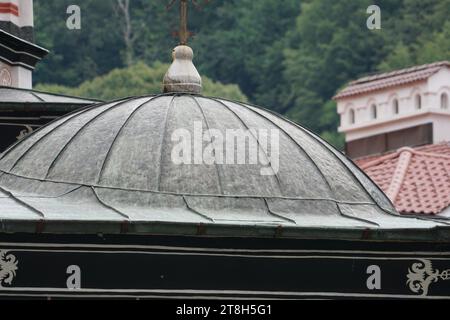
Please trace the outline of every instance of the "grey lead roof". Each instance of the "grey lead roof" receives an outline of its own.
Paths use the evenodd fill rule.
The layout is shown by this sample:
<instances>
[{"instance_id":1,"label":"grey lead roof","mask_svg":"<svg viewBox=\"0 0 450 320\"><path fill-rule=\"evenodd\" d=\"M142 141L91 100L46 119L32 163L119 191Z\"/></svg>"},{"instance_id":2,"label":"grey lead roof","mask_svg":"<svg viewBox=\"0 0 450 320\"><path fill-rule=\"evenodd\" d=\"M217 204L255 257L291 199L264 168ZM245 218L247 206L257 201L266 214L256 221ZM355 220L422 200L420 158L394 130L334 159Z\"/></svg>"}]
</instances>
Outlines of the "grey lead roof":
<instances>
[{"instance_id":1,"label":"grey lead roof","mask_svg":"<svg viewBox=\"0 0 450 320\"><path fill-rule=\"evenodd\" d=\"M98 100L81 98L55 94L47 93L31 90L14 88L10 87L4 87L0 86L0 104L11 103L18 104L16 103L21 103L25 104L30 103L62 104L78 104L85 105L99 102Z\"/></svg>"},{"instance_id":2,"label":"grey lead roof","mask_svg":"<svg viewBox=\"0 0 450 320\"><path fill-rule=\"evenodd\" d=\"M180 93L130 98L97 105L77 111L55 121L23 139L0 156L0 216L2 230L7 232L34 231L37 223L45 224L45 232L80 233L114 233L126 230L131 233L188 234L205 233L210 235L310 237L361 237L362 232L373 231L373 238L412 239L437 239L448 238L448 222L444 220L403 217L398 215L385 195L346 157L309 131L269 111L253 106L227 100ZM216 129L225 135L226 129L274 129L280 132L280 168L277 174L265 176L260 174L261 164L196 164L176 165L171 160L171 153L176 142L172 140L174 130L182 128L194 135L194 123L202 123L203 130ZM263 154L268 152L256 141Z\"/></svg>"}]
</instances>

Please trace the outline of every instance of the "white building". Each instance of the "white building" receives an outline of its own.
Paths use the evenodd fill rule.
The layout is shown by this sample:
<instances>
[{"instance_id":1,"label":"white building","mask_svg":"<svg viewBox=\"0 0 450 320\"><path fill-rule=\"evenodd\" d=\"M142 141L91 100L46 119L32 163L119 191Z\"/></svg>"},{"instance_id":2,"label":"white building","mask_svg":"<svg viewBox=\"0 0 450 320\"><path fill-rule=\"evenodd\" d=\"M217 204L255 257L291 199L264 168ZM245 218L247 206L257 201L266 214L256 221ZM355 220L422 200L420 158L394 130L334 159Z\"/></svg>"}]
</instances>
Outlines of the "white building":
<instances>
[{"instance_id":1,"label":"white building","mask_svg":"<svg viewBox=\"0 0 450 320\"><path fill-rule=\"evenodd\" d=\"M386 194L395 206L398 212L409 214L439 215L443 217L450 217L450 67L450 62L439 62L363 78L352 82L335 96L341 121L339 131L346 134L346 152L355 162Z\"/></svg>"},{"instance_id":2,"label":"white building","mask_svg":"<svg viewBox=\"0 0 450 320\"><path fill-rule=\"evenodd\" d=\"M49 51L34 44L33 0L0 0L0 86L30 89L32 88L32 72L37 64Z\"/></svg>"},{"instance_id":3,"label":"white building","mask_svg":"<svg viewBox=\"0 0 450 320\"><path fill-rule=\"evenodd\" d=\"M0 153L13 143L54 119L84 106L97 102L91 99L76 98L40 92L32 90L32 77L35 66L49 51L34 44L33 9L33 0L0 0Z\"/></svg>"},{"instance_id":4,"label":"white building","mask_svg":"<svg viewBox=\"0 0 450 320\"><path fill-rule=\"evenodd\" d=\"M334 97L337 102L337 108L341 121L339 132L345 133L346 139L346 152L352 159L373 154L377 154L407 146L412 147L442 142L450 140L450 62L444 61L362 78L352 82Z\"/></svg>"}]
</instances>

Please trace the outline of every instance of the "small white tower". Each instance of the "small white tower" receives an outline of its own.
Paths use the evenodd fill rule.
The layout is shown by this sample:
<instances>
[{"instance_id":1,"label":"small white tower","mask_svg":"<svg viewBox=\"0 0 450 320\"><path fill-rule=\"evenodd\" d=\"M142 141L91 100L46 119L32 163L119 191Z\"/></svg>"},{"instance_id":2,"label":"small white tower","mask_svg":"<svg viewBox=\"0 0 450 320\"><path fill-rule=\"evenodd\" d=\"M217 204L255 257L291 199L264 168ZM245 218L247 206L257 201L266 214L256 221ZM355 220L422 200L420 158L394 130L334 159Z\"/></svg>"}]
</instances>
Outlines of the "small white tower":
<instances>
[{"instance_id":1,"label":"small white tower","mask_svg":"<svg viewBox=\"0 0 450 320\"><path fill-rule=\"evenodd\" d=\"M32 73L37 62L41 60L48 52L48 51L34 44L33 2L33 0L0 0L0 44L1 48L0 53L0 86L7 86L19 88L32 89Z\"/></svg>"},{"instance_id":2,"label":"small white tower","mask_svg":"<svg viewBox=\"0 0 450 320\"><path fill-rule=\"evenodd\" d=\"M443 61L371 76L362 78L352 82L334 97L337 102L337 108L341 121L339 131L346 134L346 152L350 157L354 158L383 153L403 147L412 147L450 141L450 62Z\"/></svg>"}]
</instances>

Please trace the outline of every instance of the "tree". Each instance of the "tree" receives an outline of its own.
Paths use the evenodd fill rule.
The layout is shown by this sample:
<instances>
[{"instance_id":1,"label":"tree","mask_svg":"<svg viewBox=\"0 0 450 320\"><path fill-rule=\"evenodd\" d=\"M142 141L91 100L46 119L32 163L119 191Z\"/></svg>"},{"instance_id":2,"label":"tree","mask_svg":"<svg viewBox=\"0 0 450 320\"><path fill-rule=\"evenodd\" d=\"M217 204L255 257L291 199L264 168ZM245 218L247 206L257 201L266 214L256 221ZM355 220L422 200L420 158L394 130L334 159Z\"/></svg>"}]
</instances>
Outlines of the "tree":
<instances>
[{"instance_id":1,"label":"tree","mask_svg":"<svg viewBox=\"0 0 450 320\"><path fill-rule=\"evenodd\" d=\"M229 94L228 90L242 94L236 86L220 86L220 84L237 84L252 102L284 114L311 129L337 145L342 146L342 137L336 133L339 120L331 99L336 92L350 81L367 74L401 68L423 63L449 59L450 29L448 18L450 0L377 0L376 4L381 7L382 30L368 30L366 26L367 14L365 9L374 2L369 0L347 1L321 0L228 0L224 1L211 1L199 12L189 10L189 29L196 35L189 41L195 52L195 63L208 86L208 78L219 82L214 95ZM76 92L98 97L96 90L106 97L131 94L136 91L127 81L146 92L160 92L160 74L146 79L151 82L153 78L156 84L150 88L147 83L141 83L136 77L146 75L133 68L135 61L142 61L154 69L156 62L169 63L171 50L179 42L170 34L178 29L178 10L166 10L167 1L130 0L76 0L82 11L82 30L72 31L65 28L66 8L74 2L70 0L47 1L35 0L37 43L51 49L51 54L39 64L34 76L35 82L56 84L84 90ZM99 84L114 69L120 69L125 90L113 81L111 91ZM126 65L136 74L124 76Z\"/></svg>"},{"instance_id":2,"label":"tree","mask_svg":"<svg viewBox=\"0 0 450 320\"><path fill-rule=\"evenodd\" d=\"M366 28L366 8L370 5L370 1L344 2L329 0L319 0L303 4L301 13L297 20L296 28L289 35L289 47L284 50L284 76L285 84L289 89L284 101L287 111L287 115L296 121L308 126L314 131L319 133L328 132L336 132L338 121L335 107L328 103L337 90L347 82L375 69L379 62L385 55L381 33L375 30L371 31ZM323 19L324 13L328 14L327 18Z\"/></svg>"},{"instance_id":3,"label":"tree","mask_svg":"<svg viewBox=\"0 0 450 320\"><path fill-rule=\"evenodd\" d=\"M386 33L385 40L389 53L385 59L378 65L378 70L383 71L388 71L420 64L429 63L441 60L450 59L449 48L450 23L448 21L448 16L450 5L450 0L404 0L403 4L389 23L389 32Z\"/></svg>"},{"instance_id":4,"label":"tree","mask_svg":"<svg viewBox=\"0 0 450 320\"><path fill-rule=\"evenodd\" d=\"M193 15L191 28L198 34L192 41L192 45L197 55L197 64L200 72L224 83L236 83L251 100L258 104L270 105L276 107L277 111L282 111L279 97L279 93L283 92L284 85L282 61L285 35L295 24L295 20L300 12L300 5L298 0L230 0L226 1L211 1L202 13Z\"/></svg>"},{"instance_id":5,"label":"tree","mask_svg":"<svg viewBox=\"0 0 450 320\"><path fill-rule=\"evenodd\" d=\"M405 68L411 66L415 64L415 60L412 54L412 49L400 42L388 55L379 65L377 69L380 71L385 72L397 69Z\"/></svg>"},{"instance_id":6,"label":"tree","mask_svg":"<svg viewBox=\"0 0 450 320\"><path fill-rule=\"evenodd\" d=\"M117 28L117 20L111 19L114 15L112 0L78 0L77 4L81 9L82 28L78 30L69 30L66 26L67 15L66 10L68 6L73 4L72 0L49 1L45 0L35 0L36 43L50 50L50 54L38 65L34 77L35 82L57 83L62 85L75 86L86 80L107 72L113 69L124 65L120 54L124 47Z\"/></svg>"},{"instance_id":7,"label":"tree","mask_svg":"<svg viewBox=\"0 0 450 320\"><path fill-rule=\"evenodd\" d=\"M116 0L118 4L114 7L116 14L122 17L121 21L122 27L122 34L125 45L125 64L128 66L132 66L134 59L134 42L136 41L137 37L135 33L133 33L133 29L131 20L130 9L130 4L129 0Z\"/></svg>"},{"instance_id":8,"label":"tree","mask_svg":"<svg viewBox=\"0 0 450 320\"><path fill-rule=\"evenodd\" d=\"M425 40L421 41L418 47L417 52L417 62L422 64L423 63L431 63L437 61L450 60L450 21L447 21L440 32L434 32L430 37Z\"/></svg>"},{"instance_id":9,"label":"tree","mask_svg":"<svg viewBox=\"0 0 450 320\"><path fill-rule=\"evenodd\" d=\"M131 7L130 0L116 0L116 3L112 5L121 27L121 34L125 47L123 55L124 64L127 66L133 65L135 61L137 48L136 44L137 40L143 41L144 31L147 27L146 17L148 17L147 10L142 10L142 7L134 8L138 2L133 2L133 7Z\"/></svg>"},{"instance_id":10,"label":"tree","mask_svg":"<svg viewBox=\"0 0 450 320\"><path fill-rule=\"evenodd\" d=\"M169 66L166 64L156 63L150 67L140 62L127 68L120 69L116 69L103 76L96 77L83 83L77 87L69 87L58 85L41 84L36 86L37 90L61 94L64 94L89 98L95 98L105 100L110 100L123 97L144 95L147 94L157 94L162 92L162 79ZM245 102L247 99L236 85L226 85L213 81L207 77L203 77L204 93L206 95L217 96Z\"/></svg>"}]
</instances>

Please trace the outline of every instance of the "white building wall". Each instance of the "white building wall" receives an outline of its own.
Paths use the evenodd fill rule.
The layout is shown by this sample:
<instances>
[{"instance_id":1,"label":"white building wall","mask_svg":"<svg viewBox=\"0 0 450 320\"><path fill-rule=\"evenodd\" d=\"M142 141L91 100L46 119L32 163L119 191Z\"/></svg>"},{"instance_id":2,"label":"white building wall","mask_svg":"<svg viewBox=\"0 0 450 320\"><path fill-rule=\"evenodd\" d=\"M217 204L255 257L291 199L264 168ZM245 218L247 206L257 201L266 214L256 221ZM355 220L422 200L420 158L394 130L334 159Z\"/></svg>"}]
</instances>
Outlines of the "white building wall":
<instances>
[{"instance_id":1,"label":"white building wall","mask_svg":"<svg viewBox=\"0 0 450 320\"><path fill-rule=\"evenodd\" d=\"M21 66L16 66L8 65L7 61L0 62L0 85L5 86L10 86L19 88L30 89L32 88L32 71ZM20 27L33 27L34 23L33 0L0 0L0 3L7 4L12 4L18 7L18 15L11 13L0 13L0 21L10 22Z\"/></svg>"},{"instance_id":2,"label":"white building wall","mask_svg":"<svg viewBox=\"0 0 450 320\"><path fill-rule=\"evenodd\" d=\"M34 27L34 15L33 4L33 0L19 0L20 16L20 21L21 25L19 26L29 26Z\"/></svg>"},{"instance_id":3,"label":"white building wall","mask_svg":"<svg viewBox=\"0 0 450 320\"><path fill-rule=\"evenodd\" d=\"M7 86L26 89L32 89L32 71L23 67L17 66L10 66L4 63L0 62L0 86Z\"/></svg>"},{"instance_id":4,"label":"white building wall","mask_svg":"<svg viewBox=\"0 0 450 320\"><path fill-rule=\"evenodd\" d=\"M443 68L427 80L407 85L387 88L383 90L372 92L365 94L343 98L337 101L337 107L341 120L341 124L338 130L346 134L346 142L394 131L432 122L434 129L433 135L434 139L434 143L445 141L450 141L450 68ZM449 107L445 110L441 108L441 93L447 93L449 101ZM377 105L377 118L373 119L371 115L371 105ZM417 109L415 100L418 93L421 97L422 105L420 110ZM355 123L351 125L349 114L351 108L355 111ZM399 104L399 114L394 114L394 99L397 99Z\"/></svg>"},{"instance_id":5,"label":"white building wall","mask_svg":"<svg viewBox=\"0 0 450 320\"><path fill-rule=\"evenodd\" d=\"M9 13L0 13L0 21L9 21L20 27L32 27L34 26L33 0L0 0L0 3L7 4L11 3L19 8L19 16Z\"/></svg>"}]
</instances>

